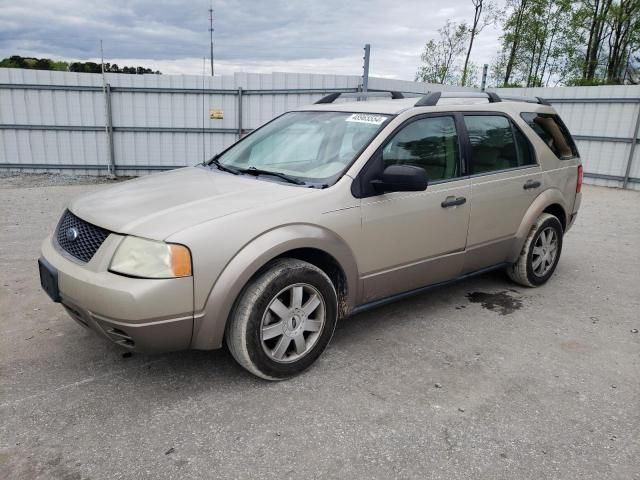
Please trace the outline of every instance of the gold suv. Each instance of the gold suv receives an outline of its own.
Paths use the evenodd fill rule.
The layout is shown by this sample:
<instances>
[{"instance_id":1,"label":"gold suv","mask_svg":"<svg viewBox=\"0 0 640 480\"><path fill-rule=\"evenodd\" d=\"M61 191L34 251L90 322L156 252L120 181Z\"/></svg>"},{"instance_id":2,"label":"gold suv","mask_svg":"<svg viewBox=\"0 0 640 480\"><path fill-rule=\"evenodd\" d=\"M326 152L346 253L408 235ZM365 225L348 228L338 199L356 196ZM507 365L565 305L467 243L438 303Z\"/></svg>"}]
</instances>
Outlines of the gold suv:
<instances>
[{"instance_id":1,"label":"gold suv","mask_svg":"<svg viewBox=\"0 0 640 480\"><path fill-rule=\"evenodd\" d=\"M581 199L582 167L573 139L553 108L541 99L505 99L494 94L435 92L413 100L393 91L391 99L344 102L334 93L311 105L276 117L206 163L128 181L78 198L69 205L52 236L44 240L39 266L42 286L54 301L60 302L74 320L127 349L149 351L220 348L225 341L235 359L250 372L274 381L292 376L310 366L328 345L339 318L455 280L500 267L517 283L535 288L553 275L561 253L563 236L575 220Z\"/></svg>"}]
</instances>

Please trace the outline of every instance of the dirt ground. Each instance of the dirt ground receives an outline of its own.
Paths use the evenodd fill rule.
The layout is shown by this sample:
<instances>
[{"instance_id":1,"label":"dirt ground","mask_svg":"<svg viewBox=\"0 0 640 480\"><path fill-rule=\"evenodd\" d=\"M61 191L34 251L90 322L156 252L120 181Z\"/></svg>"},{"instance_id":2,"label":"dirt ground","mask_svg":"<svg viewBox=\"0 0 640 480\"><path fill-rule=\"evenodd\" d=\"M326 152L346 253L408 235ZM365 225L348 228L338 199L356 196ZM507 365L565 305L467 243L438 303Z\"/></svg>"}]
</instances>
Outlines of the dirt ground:
<instances>
[{"instance_id":1,"label":"dirt ground","mask_svg":"<svg viewBox=\"0 0 640 480\"><path fill-rule=\"evenodd\" d=\"M582 210L573 229L567 234L559 267L549 284L534 290L513 285L498 271L372 310L341 322L327 351L308 372L288 382L270 383L258 380L238 367L226 351L123 356L123 351L77 325L40 290L36 262L42 240L52 231L67 201L83 193L107 187L102 179L49 175L0 176L0 478L21 479L350 478L483 479L640 479L640 193L585 186Z\"/></svg>"}]
</instances>

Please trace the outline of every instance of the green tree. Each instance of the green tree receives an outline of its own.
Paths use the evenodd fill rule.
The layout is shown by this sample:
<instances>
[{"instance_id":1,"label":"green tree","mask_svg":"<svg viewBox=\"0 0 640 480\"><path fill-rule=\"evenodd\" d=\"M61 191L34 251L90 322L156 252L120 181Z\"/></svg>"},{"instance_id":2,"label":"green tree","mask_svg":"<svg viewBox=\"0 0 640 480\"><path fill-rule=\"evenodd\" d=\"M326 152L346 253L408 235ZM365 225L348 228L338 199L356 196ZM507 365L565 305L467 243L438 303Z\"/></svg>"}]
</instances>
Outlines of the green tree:
<instances>
[{"instance_id":1,"label":"green tree","mask_svg":"<svg viewBox=\"0 0 640 480\"><path fill-rule=\"evenodd\" d=\"M640 0L508 0L502 25L501 47L496 58L492 61L490 79L493 84L505 86L591 85L637 83L640 79ZM479 0L472 0L476 11L474 23L478 20ZM462 84L468 84L466 68L462 67ZM470 28L469 48L472 46L474 28ZM468 47L467 58L472 56ZM471 62L465 59L467 65Z\"/></svg>"},{"instance_id":2,"label":"green tree","mask_svg":"<svg viewBox=\"0 0 640 480\"><path fill-rule=\"evenodd\" d=\"M479 35L486 26L496 22L499 12L491 1L483 0L470 0L474 8L474 15L469 32L469 41L464 64L462 69L461 82L461 86L467 86L473 82L469 82L469 72L470 58L475 38Z\"/></svg>"},{"instance_id":3,"label":"green tree","mask_svg":"<svg viewBox=\"0 0 640 480\"><path fill-rule=\"evenodd\" d=\"M3 59L0 63L0 67L7 68L30 68L26 66L25 59L19 56L13 56Z\"/></svg>"},{"instance_id":4,"label":"green tree","mask_svg":"<svg viewBox=\"0 0 640 480\"><path fill-rule=\"evenodd\" d=\"M461 55L464 51L469 35L469 29L466 23L458 24L449 20L443 27L438 30L438 38L429 40L426 44L423 52L421 56L421 65L416 75L416 80L430 83L447 84L455 84L458 80L458 73L460 69L458 64Z\"/></svg>"},{"instance_id":5,"label":"green tree","mask_svg":"<svg viewBox=\"0 0 640 480\"><path fill-rule=\"evenodd\" d=\"M599 58L602 53L602 46L606 36L607 19L614 0L586 0L581 2L581 6L579 10L576 14L579 18L584 18L589 31L588 35L587 46L583 67L582 79L586 81L593 81L596 76L596 71L600 62Z\"/></svg>"},{"instance_id":6,"label":"green tree","mask_svg":"<svg viewBox=\"0 0 640 480\"><path fill-rule=\"evenodd\" d=\"M63 61L55 61L45 58L39 58L23 57L16 55L0 60L0 67L5 68L15 68L80 72L85 73L102 73L102 65L94 62L74 62L70 63ZM105 72L114 73L143 74L161 74L161 71L153 71L152 69L144 67L127 67L119 68L117 64L113 64L105 63Z\"/></svg>"},{"instance_id":7,"label":"green tree","mask_svg":"<svg viewBox=\"0 0 640 480\"><path fill-rule=\"evenodd\" d=\"M608 40L609 53L607 63L607 83L623 83L627 76L628 70L633 67L633 49L638 48L640 41L640 0L620 0L620 3L612 5L607 21L609 31ZM631 77L628 78L633 81Z\"/></svg>"},{"instance_id":8,"label":"green tree","mask_svg":"<svg viewBox=\"0 0 640 480\"><path fill-rule=\"evenodd\" d=\"M573 2L569 0L517 0L510 2L502 36L502 52L509 52L503 55L501 70L503 74L502 85L519 84L527 87L548 85L554 80L556 84L571 73L577 60L576 44L579 40L570 26L574 15Z\"/></svg>"},{"instance_id":9,"label":"green tree","mask_svg":"<svg viewBox=\"0 0 640 480\"><path fill-rule=\"evenodd\" d=\"M571 24L576 33L575 47L579 73L575 73L567 80L567 84L576 85L588 85L637 83L637 64L634 59L640 49L640 0L584 0L576 7Z\"/></svg>"},{"instance_id":10,"label":"green tree","mask_svg":"<svg viewBox=\"0 0 640 480\"><path fill-rule=\"evenodd\" d=\"M473 61L469 61L467 65L467 72L465 82L463 85L462 80L462 76L460 83L463 86L471 87L476 88L480 88L480 83L481 69L479 65Z\"/></svg>"},{"instance_id":11,"label":"green tree","mask_svg":"<svg viewBox=\"0 0 640 480\"><path fill-rule=\"evenodd\" d=\"M511 10L511 14L507 18L503 28L503 49L508 52L505 63L504 72L504 78L503 85L507 86L511 80L519 50L525 20L530 0L507 0L507 8Z\"/></svg>"}]
</instances>

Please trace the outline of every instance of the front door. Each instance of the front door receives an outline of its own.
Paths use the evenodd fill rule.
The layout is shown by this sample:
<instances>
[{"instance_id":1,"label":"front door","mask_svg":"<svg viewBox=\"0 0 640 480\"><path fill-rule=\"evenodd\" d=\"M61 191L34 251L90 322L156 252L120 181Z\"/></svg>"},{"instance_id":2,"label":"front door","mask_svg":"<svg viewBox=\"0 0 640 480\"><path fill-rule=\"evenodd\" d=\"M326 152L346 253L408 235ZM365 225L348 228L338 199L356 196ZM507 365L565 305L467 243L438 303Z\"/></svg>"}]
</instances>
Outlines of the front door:
<instances>
[{"instance_id":1,"label":"front door","mask_svg":"<svg viewBox=\"0 0 640 480\"><path fill-rule=\"evenodd\" d=\"M408 164L425 168L429 181L429 187L424 192L397 192L364 197L361 205L363 241L362 255L359 260L363 283L364 295L363 302L367 302L454 278L460 274L463 264L471 202L471 181L464 177L460 145L454 115L430 115L411 120L396 132L372 161L378 161L380 169L393 164Z\"/></svg>"}]
</instances>

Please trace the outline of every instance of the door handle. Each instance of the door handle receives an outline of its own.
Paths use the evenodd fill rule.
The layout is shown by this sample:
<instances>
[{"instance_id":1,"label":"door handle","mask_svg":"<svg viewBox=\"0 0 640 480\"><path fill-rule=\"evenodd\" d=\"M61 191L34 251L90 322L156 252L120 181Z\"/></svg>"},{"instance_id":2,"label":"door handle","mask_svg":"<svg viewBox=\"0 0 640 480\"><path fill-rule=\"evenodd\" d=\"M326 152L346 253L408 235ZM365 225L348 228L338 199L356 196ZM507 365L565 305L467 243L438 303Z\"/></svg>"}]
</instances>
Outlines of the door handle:
<instances>
[{"instance_id":1,"label":"door handle","mask_svg":"<svg viewBox=\"0 0 640 480\"><path fill-rule=\"evenodd\" d=\"M451 197L447 197L441 204L441 208L445 208L462 205L467 202L465 197L457 197L449 196Z\"/></svg>"},{"instance_id":2,"label":"door handle","mask_svg":"<svg viewBox=\"0 0 640 480\"><path fill-rule=\"evenodd\" d=\"M538 188L541 186L541 182L537 181L529 180L524 184L523 188L526 190L529 189L533 189Z\"/></svg>"}]
</instances>

